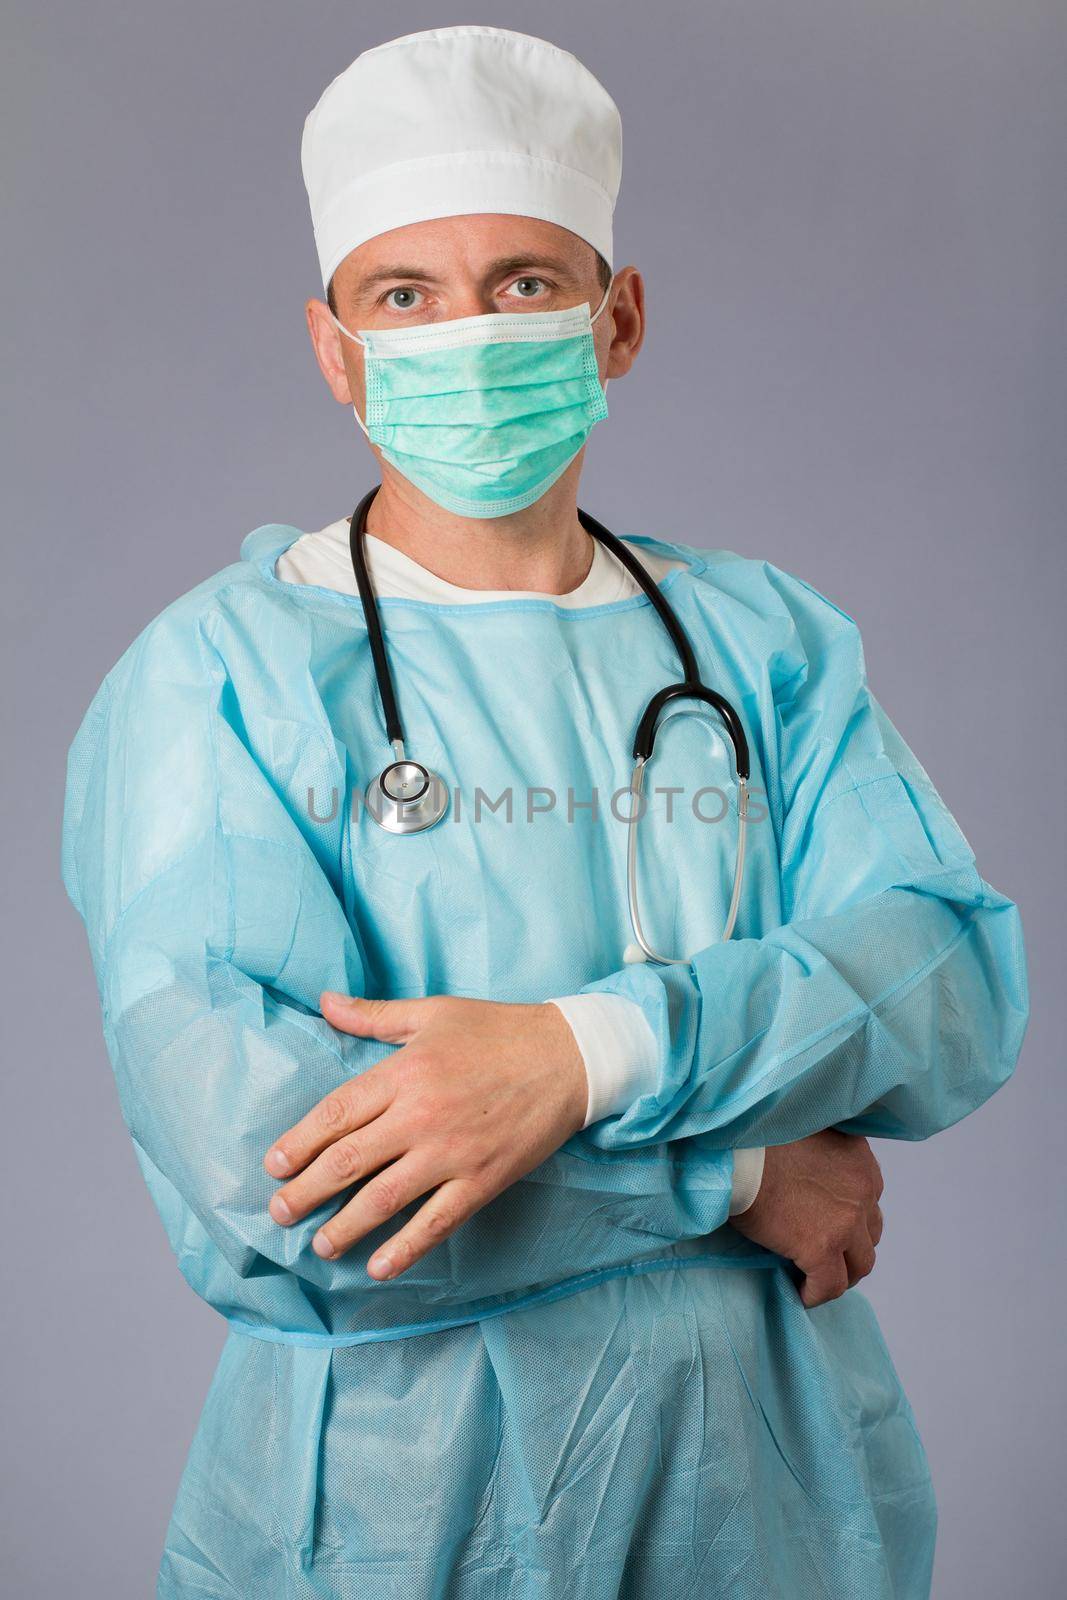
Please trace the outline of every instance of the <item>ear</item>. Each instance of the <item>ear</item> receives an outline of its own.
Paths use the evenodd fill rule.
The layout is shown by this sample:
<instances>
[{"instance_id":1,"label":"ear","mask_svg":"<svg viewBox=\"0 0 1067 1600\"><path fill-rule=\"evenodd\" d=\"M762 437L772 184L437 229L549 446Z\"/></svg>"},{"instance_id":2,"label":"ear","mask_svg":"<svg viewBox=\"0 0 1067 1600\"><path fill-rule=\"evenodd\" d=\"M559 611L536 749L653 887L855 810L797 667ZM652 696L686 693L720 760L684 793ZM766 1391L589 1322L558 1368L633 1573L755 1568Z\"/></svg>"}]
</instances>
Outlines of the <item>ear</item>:
<instances>
[{"instance_id":1,"label":"ear","mask_svg":"<svg viewBox=\"0 0 1067 1600\"><path fill-rule=\"evenodd\" d=\"M328 305L323 300L311 299L306 303L305 312L309 334L318 364L334 398L340 403L351 405L356 399L356 390L362 388L362 351L360 347L340 333L333 320Z\"/></svg>"},{"instance_id":2,"label":"ear","mask_svg":"<svg viewBox=\"0 0 1067 1600\"><path fill-rule=\"evenodd\" d=\"M632 266L626 266L617 274L611 297L602 315L608 322L613 331L609 348L606 376L609 380L621 377L628 373L643 342L645 327L645 310L644 285L640 273Z\"/></svg>"}]
</instances>

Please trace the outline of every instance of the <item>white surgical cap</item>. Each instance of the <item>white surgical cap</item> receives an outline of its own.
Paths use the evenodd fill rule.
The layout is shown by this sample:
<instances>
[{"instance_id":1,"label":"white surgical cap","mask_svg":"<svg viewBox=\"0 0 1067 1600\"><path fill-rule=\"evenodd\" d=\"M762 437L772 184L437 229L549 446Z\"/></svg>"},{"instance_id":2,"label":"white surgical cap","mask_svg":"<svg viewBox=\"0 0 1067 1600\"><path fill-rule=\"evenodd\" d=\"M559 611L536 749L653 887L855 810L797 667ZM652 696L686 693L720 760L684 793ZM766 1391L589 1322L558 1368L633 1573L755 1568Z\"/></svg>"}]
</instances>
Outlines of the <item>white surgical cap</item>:
<instances>
[{"instance_id":1,"label":"white surgical cap","mask_svg":"<svg viewBox=\"0 0 1067 1600\"><path fill-rule=\"evenodd\" d=\"M573 55L541 39L496 27L465 25L411 33L364 52L328 86L305 122L301 156L324 287L344 257L369 238L414 222L460 214L501 213L533 217L561 225L588 242L612 265L612 217L621 175L621 121L617 107L602 85Z\"/></svg>"}]
</instances>

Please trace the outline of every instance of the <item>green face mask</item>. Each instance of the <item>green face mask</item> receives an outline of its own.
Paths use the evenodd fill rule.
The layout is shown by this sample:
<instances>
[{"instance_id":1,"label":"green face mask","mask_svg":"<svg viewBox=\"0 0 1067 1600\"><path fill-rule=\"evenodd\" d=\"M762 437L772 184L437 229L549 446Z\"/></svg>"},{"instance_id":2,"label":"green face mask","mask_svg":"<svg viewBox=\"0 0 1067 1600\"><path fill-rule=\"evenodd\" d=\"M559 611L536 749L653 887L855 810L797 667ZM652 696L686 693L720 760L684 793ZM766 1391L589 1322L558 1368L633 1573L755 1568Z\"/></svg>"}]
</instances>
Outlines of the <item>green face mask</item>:
<instances>
[{"instance_id":1,"label":"green face mask","mask_svg":"<svg viewBox=\"0 0 1067 1600\"><path fill-rule=\"evenodd\" d=\"M339 330L365 348L366 420L353 408L360 426L387 461L437 504L459 515L475 518L501 517L534 503L556 481L581 449L594 423L608 415L605 390L599 378L591 326L607 303L609 287L592 317L587 303L562 311L484 314L397 329L349 331L334 318Z\"/></svg>"}]
</instances>

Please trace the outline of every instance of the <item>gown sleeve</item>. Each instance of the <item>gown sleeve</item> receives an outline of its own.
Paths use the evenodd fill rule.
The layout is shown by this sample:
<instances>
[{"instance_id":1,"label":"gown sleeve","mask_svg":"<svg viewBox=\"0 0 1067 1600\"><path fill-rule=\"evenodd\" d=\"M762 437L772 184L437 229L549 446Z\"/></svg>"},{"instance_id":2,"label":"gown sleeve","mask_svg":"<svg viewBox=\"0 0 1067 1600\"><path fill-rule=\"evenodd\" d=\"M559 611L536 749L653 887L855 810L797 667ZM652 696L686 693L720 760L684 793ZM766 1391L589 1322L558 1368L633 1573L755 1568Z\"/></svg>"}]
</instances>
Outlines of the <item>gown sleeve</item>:
<instances>
[{"instance_id":1,"label":"gown sleeve","mask_svg":"<svg viewBox=\"0 0 1067 1600\"><path fill-rule=\"evenodd\" d=\"M169 625L165 612L105 679L70 749L64 818L63 871L67 892L86 925L122 1115L154 1192L161 1186L195 1220L238 1277L297 1264L308 1243L307 1223L288 1231L274 1224L265 1207L278 1184L262 1169L262 1158L276 1136L368 1061L316 1013L323 987L361 993L362 965L338 896L312 848L246 747L240 712L205 632Z\"/></svg>"},{"instance_id":2,"label":"gown sleeve","mask_svg":"<svg viewBox=\"0 0 1067 1600\"><path fill-rule=\"evenodd\" d=\"M771 585L789 612L794 670L776 685L760 730L771 820L779 838L782 925L703 948L682 965L630 965L587 985L584 992L623 995L640 1005L658 1041L656 1083L617 1114L586 1128L580 1137L603 1151L696 1137L706 1149L784 1144L829 1127L871 1136L919 1140L949 1126L982 1104L1012 1074L1028 1018L1027 973L1017 906L981 878L970 846L920 764L868 688L860 634L853 620L802 581L767 567Z\"/></svg>"},{"instance_id":3,"label":"gown sleeve","mask_svg":"<svg viewBox=\"0 0 1067 1600\"><path fill-rule=\"evenodd\" d=\"M270 776L294 764L322 794L344 785L346 757L325 720L313 733L322 755L308 755L306 720L286 719L284 671L272 695L269 762L254 754L234 685L203 626L163 626L149 629L104 681L70 749L64 818L63 873L68 895L86 924L123 1119L184 1275L201 1295L224 1313L295 1330L359 1331L367 1327L430 1325L444 1313L523 1298L530 1291L702 1239L727 1219L733 1153L707 1151L680 1163L669 1147L641 1156L562 1150L491 1202L405 1274L379 1284L366 1275L367 1257L418 1208L411 1205L337 1261L321 1261L309 1247L316 1228L350 1196L344 1192L291 1227L279 1227L266 1208L277 1185L261 1164L272 1142L333 1089L391 1053L393 1046L336 1033L317 1012L321 991L366 992L362 955L345 910L337 843L317 821L304 831Z\"/></svg>"}]
</instances>

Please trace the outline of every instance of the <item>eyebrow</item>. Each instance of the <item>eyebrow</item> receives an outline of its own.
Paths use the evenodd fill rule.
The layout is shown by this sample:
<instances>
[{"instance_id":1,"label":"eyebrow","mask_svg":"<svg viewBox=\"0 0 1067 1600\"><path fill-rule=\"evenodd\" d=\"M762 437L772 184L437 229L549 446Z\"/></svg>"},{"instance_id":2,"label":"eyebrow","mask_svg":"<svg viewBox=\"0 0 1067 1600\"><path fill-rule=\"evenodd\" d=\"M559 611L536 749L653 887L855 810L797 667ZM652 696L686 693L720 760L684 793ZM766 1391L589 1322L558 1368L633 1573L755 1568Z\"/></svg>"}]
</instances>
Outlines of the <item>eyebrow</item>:
<instances>
[{"instance_id":1,"label":"eyebrow","mask_svg":"<svg viewBox=\"0 0 1067 1600\"><path fill-rule=\"evenodd\" d=\"M496 277L521 268L538 268L555 272L576 282L574 268L562 258L537 254L513 254L495 260L488 265L483 275L486 279ZM361 275L353 285L355 293L361 293L383 282L398 279L438 285L443 281L419 266L400 264L390 264Z\"/></svg>"}]
</instances>

